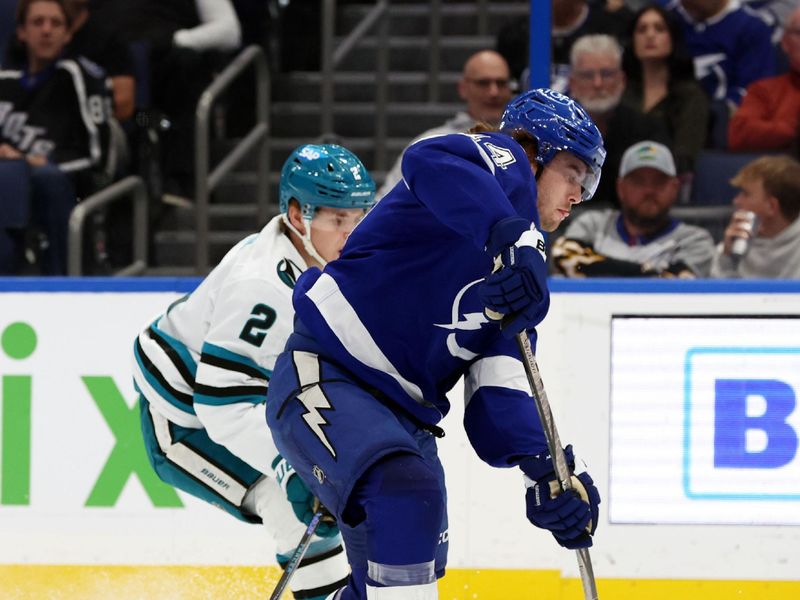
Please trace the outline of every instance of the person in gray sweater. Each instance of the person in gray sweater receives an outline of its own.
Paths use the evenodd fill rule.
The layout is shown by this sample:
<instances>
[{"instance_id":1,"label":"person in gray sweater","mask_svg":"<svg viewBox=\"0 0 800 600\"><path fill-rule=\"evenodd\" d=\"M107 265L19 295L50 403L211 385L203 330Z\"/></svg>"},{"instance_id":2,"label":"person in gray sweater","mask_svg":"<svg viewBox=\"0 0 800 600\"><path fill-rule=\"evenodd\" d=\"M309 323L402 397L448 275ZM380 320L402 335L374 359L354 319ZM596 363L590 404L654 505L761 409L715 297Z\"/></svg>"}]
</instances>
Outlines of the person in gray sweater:
<instances>
[{"instance_id":1,"label":"person in gray sweater","mask_svg":"<svg viewBox=\"0 0 800 600\"><path fill-rule=\"evenodd\" d=\"M740 190L733 202L735 211L724 233L723 241L717 246L711 269L711 276L717 278L800 278L800 186L800 163L792 157L784 155L767 155L759 158L745 165L730 182Z\"/></svg>"},{"instance_id":2,"label":"person in gray sweater","mask_svg":"<svg viewBox=\"0 0 800 600\"><path fill-rule=\"evenodd\" d=\"M683 223L670 216L670 210L677 198L680 186L672 153L667 147L657 142L646 140L632 145L622 155L616 187L621 209L591 210L583 212L567 228L564 234L555 241L552 250L552 266L555 273L571 277L675 277L688 278L708 276L714 249L713 238L705 229Z\"/></svg>"}]
</instances>

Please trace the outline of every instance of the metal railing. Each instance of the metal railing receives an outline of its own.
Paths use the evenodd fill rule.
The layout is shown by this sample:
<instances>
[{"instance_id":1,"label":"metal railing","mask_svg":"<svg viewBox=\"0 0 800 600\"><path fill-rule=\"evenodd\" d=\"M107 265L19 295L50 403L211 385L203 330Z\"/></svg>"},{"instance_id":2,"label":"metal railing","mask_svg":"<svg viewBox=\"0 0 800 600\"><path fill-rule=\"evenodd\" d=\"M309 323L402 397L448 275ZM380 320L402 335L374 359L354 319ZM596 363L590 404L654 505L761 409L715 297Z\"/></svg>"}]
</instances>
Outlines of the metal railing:
<instances>
[{"instance_id":1,"label":"metal railing","mask_svg":"<svg viewBox=\"0 0 800 600\"><path fill-rule=\"evenodd\" d=\"M94 212L112 203L133 195L133 218L132 223L133 263L117 271L112 275L119 276L134 275L143 272L147 265L148 220L147 216L148 198L144 180L138 176L128 176L81 201L72 211L68 223L68 246L67 267L69 276L82 276L83 234L86 220Z\"/></svg>"},{"instance_id":2,"label":"metal railing","mask_svg":"<svg viewBox=\"0 0 800 600\"><path fill-rule=\"evenodd\" d=\"M374 170L381 171L386 170L389 54L389 20L390 0L379 0L345 38L335 48L336 0L323 0L321 35L321 134L320 139L324 142L333 142L339 140L334 128L334 74L336 69L362 38L376 26L376 64L375 75L376 89L375 112L375 151ZM427 75L428 85L427 101L432 103L439 102L439 88L441 69L441 40L442 0L431 0L428 5L430 50ZM475 0L478 23L478 35L487 35L489 0Z\"/></svg>"},{"instance_id":3,"label":"metal railing","mask_svg":"<svg viewBox=\"0 0 800 600\"><path fill-rule=\"evenodd\" d=\"M209 268L209 203L210 195L225 177L254 149L258 150L257 187L257 223L266 223L269 209L269 174L270 170L269 141L270 79L266 58L260 47L251 45L241 51L214 80L201 95L195 112L195 191L196 243L195 267L198 274L205 274ZM215 102L245 70L252 65L255 69L256 81L256 122L252 129L230 150L214 169L210 171L210 147L209 134L212 109Z\"/></svg>"},{"instance_id":4,"label":"metal railing","mask_svg":"<svg viewBox=\"0 0 800 600\"><path fill-rule=\"evenodd\" d=\"M386 157L386 108L388 97L387 82L389 45L388 14L389 0L379 0L375 5L335 49L336 0L323 0L323 8L321 34L321 123L321 141L336 141L337 136L334 130L334 71L362 38L377 25L377 47L375 120L376 141L375 168L379 170L385 169Z\"/></svg>"}]
</instances>

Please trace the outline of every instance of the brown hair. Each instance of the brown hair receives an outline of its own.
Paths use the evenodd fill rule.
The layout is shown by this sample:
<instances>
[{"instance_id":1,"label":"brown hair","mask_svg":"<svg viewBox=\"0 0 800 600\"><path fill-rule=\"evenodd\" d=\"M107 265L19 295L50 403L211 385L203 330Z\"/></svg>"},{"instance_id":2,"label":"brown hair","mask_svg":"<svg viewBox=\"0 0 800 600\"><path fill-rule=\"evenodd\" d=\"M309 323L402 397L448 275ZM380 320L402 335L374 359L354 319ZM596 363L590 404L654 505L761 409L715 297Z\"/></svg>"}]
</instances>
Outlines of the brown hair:
<instances>
[{"instance_id":1,"label":"brown hair","mask_svg":"<svg viewBox=\"0 0 800 600\"><path fill-rule=\"evenodd\" d=\"M538 169L542 166L537 163L538 143L535 137L526 131L518 129L511 132L511 137L522 146L531 164L536 165L538 174ZM474 133L497 132L500 130L496 127L484 122L479 122L468 131L468 133Z\"/></svg>"},{"instance_id":2,"label":"brown hair","mask_svg":"<svg viewBox=\"0 0 800 600\"><path fill-rule=\"evenodd\" d=\"M790 221L794 221L800 214L800 162L787 155L767 155L759 158L745 165L729 182L733 185L739 187L743 183L760 181L766 193L777 199L783 216Z\"/></svg>"},{"instance_id":3,"label":"brown hair","mask_svg":"<svg viewBox=\"0 0 800 600\"><path fill-rule=\"evenodd\" d=\"M31 5L37 2L49 2L57 4L60 8L65 18L66 25L68 29L71 28L72 22L72 16L71 12L67 10L65 0L20 0L17 6L15 15L16 25L21 27L25 23Z\"/></svg>"}]
</instances>

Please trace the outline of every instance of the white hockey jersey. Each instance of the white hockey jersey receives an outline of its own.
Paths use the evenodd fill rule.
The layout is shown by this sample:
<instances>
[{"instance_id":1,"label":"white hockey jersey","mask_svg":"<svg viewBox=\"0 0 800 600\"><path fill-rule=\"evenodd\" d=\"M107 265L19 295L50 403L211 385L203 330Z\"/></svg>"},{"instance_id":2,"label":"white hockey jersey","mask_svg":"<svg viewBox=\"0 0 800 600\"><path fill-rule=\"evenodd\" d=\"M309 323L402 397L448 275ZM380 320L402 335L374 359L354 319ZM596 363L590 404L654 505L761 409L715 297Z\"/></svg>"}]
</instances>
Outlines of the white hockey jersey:
<instances>
[{"instance_id":1,"label":"white hockey jersey","mask_svg":"<svg viewBox=\"0 0 800 600\"><path fill-rule=\"evenodd\" d=\"M153 408L175 424L191 428L204 428L210 437L262 473L269 472L272 460L277 453L265 420L266 392L275 362L292 330L294 314L291 297L296 278L306 268L304 260L281 228L280 216L276 216L258 233L245 238L229 251L220 263L192 293L174 303L139 335L134 344L134 383Z\"/></svg>"}]
</instances>

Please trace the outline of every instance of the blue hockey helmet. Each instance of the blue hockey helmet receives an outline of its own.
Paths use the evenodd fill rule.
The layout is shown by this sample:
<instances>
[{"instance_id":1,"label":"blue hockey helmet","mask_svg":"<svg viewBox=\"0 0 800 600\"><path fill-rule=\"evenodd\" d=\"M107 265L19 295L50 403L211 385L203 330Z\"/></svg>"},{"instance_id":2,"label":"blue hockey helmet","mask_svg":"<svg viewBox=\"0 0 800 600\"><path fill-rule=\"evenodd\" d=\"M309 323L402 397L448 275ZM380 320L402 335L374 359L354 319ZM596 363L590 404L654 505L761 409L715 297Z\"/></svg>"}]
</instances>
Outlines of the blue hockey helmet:
<instances>
[{"instance_id":1,"label":"blue hockey helmet","mask_svg":"<svg viewBox=\"0 0 800 600\"><path fill-rule=\"evenodd\" d=\"M509 102L501 119L500 130L510 134L517 130L523 130L536 138L538 145L536 160L543 166L547 165L559 151L566 151L581 159L588 167L582 186L582 199L587 200L592 197L597 188L606 154L601 134L589 115L577 102L567 96L547 88L540 88L528 91Z\"/></svg>"},{"instance_id":2,"label":"blue hockey helmet","mask_svg":"<svg viewBox=\"0 0 800 600\"><path fill-rule=\"evenodd\" d=\"M318 207L338 208L355 208L368 209L374 204L376 187L374 182L362 163L352 152L340 146L331 144L318 145L308 144L297 147L291 154L282 167L280 182L280 212L287 213L290 199L295 199L299 202L304 218L311 219Z\"/></svg>"}]
</instances>

